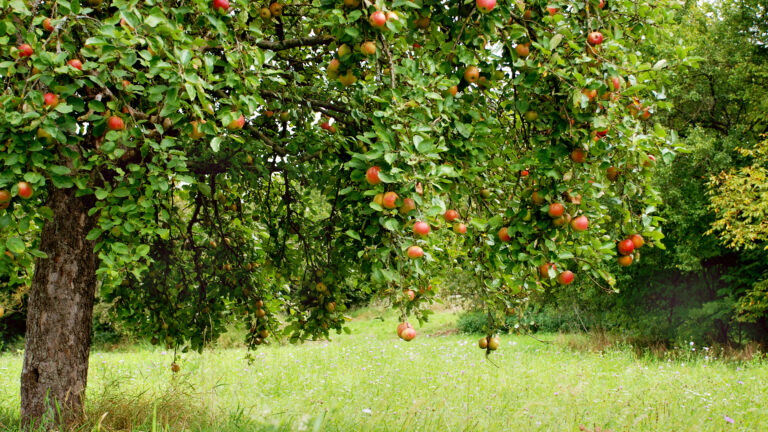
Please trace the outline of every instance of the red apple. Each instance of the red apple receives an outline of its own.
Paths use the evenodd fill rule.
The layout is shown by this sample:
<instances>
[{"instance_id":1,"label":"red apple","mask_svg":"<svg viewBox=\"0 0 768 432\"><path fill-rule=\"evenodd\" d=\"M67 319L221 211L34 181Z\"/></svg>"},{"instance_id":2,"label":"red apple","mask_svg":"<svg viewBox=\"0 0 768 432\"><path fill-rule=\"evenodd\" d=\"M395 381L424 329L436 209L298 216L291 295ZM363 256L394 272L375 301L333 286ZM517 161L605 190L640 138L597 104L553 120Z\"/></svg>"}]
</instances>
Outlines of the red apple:
<instances>
[{"instance_id":1,"label":"red apple","mask_svg":"<svg viewBox=\"0 0 768 432\"><path fill-rule=\"evenodd\" d=\"M529 175L529 171L527 170L523 170L519 172L522 177L527 177Z\"/></svg>"},{"instance_id":2,"label":"red apple","mask_svg":"<svg viewBox=\"0 0 768 432\"><path fill-rule=\"evenodd\" d=\"M587 217L582 215L575 218L571 221L571 227L574 231L581 232L587 230L589 225L588 219Z\"/></svg>"},{"instance_id":3,"label":"red apple","mask_svg":"<svg viewBox=\"0 0 768 432\"><path fill-rule=\"evenodd\" d=\"M0 190L0 204L6 203L10 201L11 197L11 195L9 191L7 190Z\"/></svg>"},{"instance_id":4,"label":"red apple","mask_svg":"<svg viewBox=\"0 0 768 432\"><path fill-rule=\"evenodd\" d=\"M531 197L534 204L534 205L539 206L543 205L545 201L543 196L537 192L539 191L534 191Z\"/></svg>"},{"instance_id":5,"label":"red apple","mask_svg":"<svg viewBox=\"0 0 768 432\"><path fill-rule=\"evenodd\" d=\"M633 257L632 255L629 255L625 256L619 256L617 260L619 265L623 267L627 267L631 265L633 261Z\"/></svg>"},{"instance_id":6,"label":"red apple","mask_svg":"<svg viewBox=\"0 0 768 432\"><path fill-rule=\"evenodd\" d=\"M600 45L603 41L603 36L601 32L596 31L594 32L589 33L587 40L590 45L595 46Z\"/></svg>"},{"instance_id":7,"label":"red apple","mask_svg":"<svg viewBox=\"0 0 768 432\"><path fill-rule=\"evenodd\" d=\"M394 209L396 206L396 202L398 198L398 195L394 192L385 192L383 199L383 207L387 208L388 209Z\"/></svg>"},{"instance_id":8,"label":"red apple","mask_svg":"<svg viewBox=\"0 0 768 432\"><path fill-rule=\"evenodd\" d=\"M415 190L417 194L422 195L423 195L423 185L419 182L417 182L415 186Z\"/></svg>"},{"instance_id":9,"label":"red apple","mask_svg":"<svg viewBox=\"0 0 768 432\"><path fill-rule=\"evenodd\" d=\"M549 268L556 269L556 265L553 263L546 263L539 266L539 273L542 278L549 278Z\"/></svg>"},{"instance_id":10,"label":"red apple","mask_svg":"<svg viewBox=\"0 0 768 432\"><path fill-rule=\"evenodd\" d=\"M54 31L54 27L50 18L45 18L42 24L44 29L49 32L50 32Z\"/></svg>"},{"instance_id":11,"label":"red apple","mask_svg":"<svg viewBox=\"0 0 768 432\"><path fill-rule=\"evenodd\" d=\"M551 16L553 16L557 13L558 9L558 8L553 6L549 6L548 5L547 10L550 15Z\"/></svg>"},{"instance_id":12,"label":"red apple","mask_svg":"<svg viewBox=\"0 0 768 432\"><path fill-rule=\"evenodd\" d=\"M283 8L283 5L280 3L274 2L270 4L269 9L273 17L277 17L281 16Z\"/></svg>"},{"instance_id":13,"label":"red apple","mask_svg":"<svg viewBox=\"0 0 768 432\"><path fill-rule=\"evenodd\" d=\"M527 45L523 44L518 44L515 48L515 50L518 56L522 58L526 58L529 54L530 53L530 49Z\"/></svg>"},{"instance_id":14,"label":"red apple","mask_svg":"<svg viewBox=\"0 0 768 432\"><path fill-rule=\"evenodd\" d=\"M58 104L59 103L59 99L57 95L52 93L46 93L44 96L44 104L49 107L51 108L55 108Z\"/></svg>"},{"instance_id":15,"label":"red apple","mask_svg":"<svg viewBox=\"0 0 768 432\"><path fill-rule=\"evenodd\" d=\"M374 196L373 202L383 207L383 200L384 194L380 193Z\"/></svg>"},{"instance_id":16,"label":"red apple","mask_svg":"<svg viewBox=\"0 0 768 432\"><path fill-rule=\"evenodd\" d=\"M474 83L478 81L480 72L479 68L475 66L470 66L468 67L467 67L464 73L464 78L467 82L472 83Z\"/></svg>"},{"instance_id":17,"label":"red apple","mask_svg":"<svg viewBox=\"0 0 768 432\"><path fill-rule=\"evenodd\" d=\"M413 290L409 289L405 290L402 292L408 297L410 301L413 301L415 298L415 293Z\"/></svg>"},{"instance_id":18,"label":"red apple","mask_svg":"<svg viewBox=\"0 0 768 432\"><path fill-rule=\"evenodd\" d=\"M33 49L30 45L25 43L26 44L21 44L18 48L20 58L29 57L34 54L34 50Z\"/></svg>"},{"instance_id":19,"label":"red apple","mask_svg":"<svg viewBox=\"0 0 768 432\"><path fill-rule=\"evenodd\" d=\"M618 250L621 255L629 255L634 251L635 247L634 242L630 239L626 239L621 241L618 243Z\"/></svg>"},{"instance_id":20,"label":"red apple","mask_svg":"<svg viewBox=\"0 0 768 432\"><path fill-rule=\"evenodd\" d=\"M422 257L424 253L422 248L418 246L414 245L410 246L407 250L407 256L412 259L418 259Z\"/></svg>"},{"instance_id":21,"label":"red apple","mask_svg":"<svg viewBox=\"0 0 768 432\"><path fill-rule=\"evenodd\" d=\"M641 248L644 244L644 238L639 234L632 234L629 238L632 242L634 244L634 248L637 249Z\"/></svg>"},{"instance_id":22,"label":"red apple","mask_svg":"<svg viewBox=\"0 0 768 432\"><path fill-rule=\"evenodd\" d=\"M605 5L605 1L604 0L600 0L598 7L601 9L603 9Z\"/></svg>"},{"instance_id":23,"label":"red apple","mask_svg":"<svg viewBox=\"0 0 768 432\"><path fill-rule=\"evenodd\" d=\"M453 231L458 234L465 234L467 231L467 227L465 224L461 223L455 223L453 226Z\"/></svg>"},{"instance_id":24,"label":"red apple","mask_svg":"<svg viewBox=\"0 0 768 432\"><path fill-rule=\"evenodd\" d=\"M18 190L18 194L21 198L25 199L29 199L32 196L33 192L32 186L28 183L24 181L17 183Z\"/></svg>"},{"instance_id":25,"label":"red apple","mask_svg":"<svg viewBox=\"0 0 768 432\"><path fill-rule=\"evenodd\" d=\"M428 223L421 221L419 221L414 224L413 228L413 232L418 235L425 235L429 234L430 230L429 224L426 224Z\"/></svg>"},{"instance_id":26,"label":"red apple","mask_svg":"<svg viewBox=\"0 0 768 432\"><path fill-rule=\"evenodd\" d=\"M444 218L447 222L451 222L459 218L459 216L458 212L452 209L450 209L445 212L444 217Z\"/></svg>"},{"instance_id":27,"label":"red apple","mask_svg":"<svg viewBox=\"0 0 768 432\"><path fill-rule=\"evenodd\" d=\"M561 272L557 277L557 282L561 284L562 285L567 285L572 283L575 277L574 273L568 270Z\"/></svg>"},{"instance_id":28,"label":"red apple","mask_svg":"<svg viewBox=\"0 0 768 432\"><path fill-rule=\"evenodd\" d=\"M405 328L401 334L401 338L405 341L407 342L412 340L416 337L416 333L415 329L411 328Z\"/></svg>"},{"instance_id":29,"label":"red apple","mask_svg":"<svg viewBox=\"0 0 768 432\"><path fill-rule=\"evenodd\" d=\"M495 7L496 5L496 0L476 0L476 5L478 9L481 13L488 13L492 11Z\"/></svg>"},{"instance_id":30,"label":"red apple","mask_svg":"<svg viewBox=\"0 0 768 432\"><path fill-rule=\"evenodd\" d=\"M405 198L403 199L403 203L401 206L399 210L400 214L405 215L406 215L412 211L416 208L414 200L410 198Z\"/></svg>"},{"instance_id":31,"label":"red apple","mask_svg":"<svg viewBox=\"0 0 768 432\"><path fill-rule=\"evenodd\" d=\"M372 13L369 19L371 25L376 28L381 28L385 26L387 19L386 14L382 11L379 10Z\"/></svg>"},{"instance_id":32,"label":"red apple","mask_svg":"<svg viewBox=\"0 0 768 432\"><path fill-rule=\"evenodd\" d=\"M213 0L213 7L214 11L218 11L225 12L230 8L230 5L229 0Z\"/></svg>"},{"instance_id":33,"label":"red apple","mask_svg":"<svg viewBox=\"0 0 768 432\"><path fill-rule=\"evenodd\" d=\"M365 55L369 56L375 54L376 52L376 45L374 42L370 41L365 41L361 46L361 52Z\"/></svg>"},{"instance_id":34,"label":"red apple","mask_svg":"<svg viewBox=\"0 0 768 432\"><path fill-rule=\"evenodd\" d=\"M379 177L380 167L376 166L372 166L367 170L366 175L366 179L369 184L374 185L381 183L381 181ZM324 129L326 129L325 124L326 126L327 122L320 126Z\"/></svg>"},{"instance_id":35,"label":"red apple","mask_svg":"<svg viewBox=\"0 0 768 432\"><path fill-rule=\"evenodd\" d=\"M503 242L508 242L512 239L511 238L508 233L508 227L504 227L499 230L498 235L499 239Z\"/></svg>"},{"instance_id":36,"label":"red apple","mask_svg":"<svg viewBox=\"0 0 768 432\"><path fill-rule=\"evenodd\" d=\"M552 218L558 218L562 216L563 216L565 209L563 205L559 203L551 203L548 210L548 215Z\"/></svg>"},{"instance_id":37,"label":"red apple","mask_svg":"<svg viewBox=\"0 0 768 432\"><path fill-rule=\"evenodd\" d=\"M76 69L81 70L82 70L82 62L78 59L72 59L68 61L68 65Z\"/></svg>"},{"instance_id":38,"label":"red apple","mask_svg":"<svg viewBox=\"0 0 768 432\"><path fill-rule=\"evenodd\" d=\"M582 92L590 101L594 100L597 95L597 90L595 89L583 89Z\"/></svg>"},{"instance_id":39,"label":"red apple","mask_svg":"<svg viewBox=\"0 0 768 432\"><path fill-rule=\"evenodd\" d=\"M230 130L237 130L242 129L245 123L245 119L243 114L241 114L238 118L231 121L226 127Z\"/></svg>"},{"instance_id":40,"label":"red apple","mask_svg":"<svg viewBox=\"0 0 768 432\"><path fill-rule=\"evenodd\" d=\"M112 116L108 118L107 123L107 127L111 130L116 131L120 131L125 129L125 124L121 117L116 116Z\"/></svg>"},{"instance_id":41,"label":"red apple","mask_svg":"<svg viewBox=\"0 0 768 432\"><path fill-rule=\"evenodd\" d=\"M612 86L612 90L615 91L616 91L620 90L621 86L621 81L619 77L612 77L610 80L610 85Z\"/></svg>"},{"instance_id":42,"label":"red apple","mask_svg":"<svg viewBox=\"0 0 768 432\"><path fill-rule=\"evenodd\" d=\"M584 163L586 160L587 153L583 150L579 148L576 148L571 152L570 157L573 162L580 163Z\"/></svg>"},{"instance_id":43,"label":"red apple","mask_svg":"<svg viewBox=\"0 0 768 432\"><path fill-rule=\"evenodd\" d=\"M402 333L405 329L412 328L413 328L411 324L407 322L403 322L399 324L397 328L397 335L400 337L402 337Z\"/></svg>"},{"instance_id":44,"label":"red apple","mask_svg":"<svg viewBox=\"0 0 768 432\"><path fill-rule=\"evenodd\" d=\"M449 92L452 96L456 96L456 95L458 92L458 86L454 85L449 88Z\"/></svg>"}]
</instances>

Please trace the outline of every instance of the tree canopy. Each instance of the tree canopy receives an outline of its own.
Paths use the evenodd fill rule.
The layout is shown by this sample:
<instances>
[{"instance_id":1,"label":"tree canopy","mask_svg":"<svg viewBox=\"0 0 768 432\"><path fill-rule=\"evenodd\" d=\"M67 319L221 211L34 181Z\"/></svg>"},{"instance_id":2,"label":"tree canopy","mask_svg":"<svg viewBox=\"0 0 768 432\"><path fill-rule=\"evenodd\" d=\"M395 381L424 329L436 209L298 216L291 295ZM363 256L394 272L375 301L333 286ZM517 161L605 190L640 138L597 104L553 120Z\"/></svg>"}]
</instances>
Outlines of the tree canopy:
<instances>
[{"instance_id":1,"label":"tree canopy","mask_svg":"<svg viewBox=\"0 0 768 432\"><path fill-rule=\"evenodd\" d=\"M30 289L30 311L60 285L50 277L60 260L78 250L94 250L95 276L74 281L114 302L118 315L158 343L199 350L233 319L245 323L253 349L279 332L294 342L343 330L345 303L363 291L386 297L406 315L421 318L439 283L434 270L456 265L473 270L480 281L477 293L491 312L489 326L532 291L586 277L609 290L616 279L608 272L617 258L629 266L643 243L656 244L662 237L655 212L661 200L651 181L656 160L671 158L676 138L656 121L657 113L667 109L665 67L690 64L684 49L671 58L650 58L638 49L667 37L663 24L679 5L674 1L479 2L322 0L310 3L247 3L225 1L59 1L52 3L3 2L0 75L7 87L0 97L1 189L0 229L4 233L1 289L5 296ZM88 252L70 262L80 276L88 274Z\"/></svg>"}]
</instances>

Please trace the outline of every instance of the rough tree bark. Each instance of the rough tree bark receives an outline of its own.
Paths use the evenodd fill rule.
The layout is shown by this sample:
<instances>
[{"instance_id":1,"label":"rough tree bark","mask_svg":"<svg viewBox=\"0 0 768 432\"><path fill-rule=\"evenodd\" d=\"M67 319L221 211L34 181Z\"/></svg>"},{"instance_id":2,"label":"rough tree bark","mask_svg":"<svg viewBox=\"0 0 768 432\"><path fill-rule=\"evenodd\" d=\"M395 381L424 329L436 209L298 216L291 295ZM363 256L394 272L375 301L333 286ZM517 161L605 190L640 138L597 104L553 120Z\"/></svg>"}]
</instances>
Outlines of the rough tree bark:
<instances>
[{"instance_id":1,"label":"rough tree bark","mask_svg":"<svg viewBox=\"0 0 768 432\"><path fill-rule=\"evenodd\" d=\"M92 319L96 282L97 257L93 250L94 243L86 240L87 233L95 226L96 218L87 214L93 203L93 197L76 197L74 189L51 188L47 205L53 210L53 219L46 222L42 231L40 248L49 257L37 260L29 297L24 361L21 379L21 416L25 425L36 425L42 422L69 422L82 411L87 378L88 361L91 342Z\"/></svg>"}]
</instances>

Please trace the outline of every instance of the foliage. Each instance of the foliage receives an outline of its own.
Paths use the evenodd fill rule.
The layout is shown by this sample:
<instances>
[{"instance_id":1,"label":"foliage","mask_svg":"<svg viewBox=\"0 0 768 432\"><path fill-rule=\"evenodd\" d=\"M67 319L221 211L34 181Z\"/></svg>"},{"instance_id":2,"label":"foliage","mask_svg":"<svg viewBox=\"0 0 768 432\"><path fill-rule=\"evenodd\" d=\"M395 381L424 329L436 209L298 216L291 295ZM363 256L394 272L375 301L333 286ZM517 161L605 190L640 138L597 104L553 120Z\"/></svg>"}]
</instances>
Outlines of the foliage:
<instances>
[{"instance_id":1,"label":"foliage","mask_svg":"<svg viewBox=\"0 0 768 432\"><path fill-rule=\"evenodd\" d=\"M404 313L424 317L419 305L430 302L429 274L441 265L473 268L481 281L477 294L489 308L504 312L514 300L555 282L537 275L536 267L551 260L581 276L614 283L603 262L615 259L615 239L639 231L652 241L662 238L652 213L660 201L652 186L653 168L648 155L670 158L674 137L651 117L670 106L660 97L667 67L691 63L684 49L667 58L637 56L637 48L667 36L659 25L673 13L676 2L613 1L603 10L596 1L572 3L549 15L544 1L499 4L491 14L479 14L472 3L400 2L345 8L331 1L285 4L285 15L261 19L261 4L235 2L225 12L202 1L183 4L114 0L107 3L11 3L1 21L4 91L0 99L0 160L5 165L0 183L14 198L0 217L0 229L15 232L2 245L26 263L46 258L37 245L38 228L53 216L46 200L54 190L68 190L88 199L99 226L88 233L100 260L101 296L115 305L118 318L159 343L200 350L234 319L250 329L249 346L263 343L260 333L278 331L277 313L284 310L289 322L284 332L292 342L324 336L343 329L346 293L364 291L387 297ZM581 234L554 226L545 206L530 202L534 190L548 202L564 201L570 214L590 217L590 231ZM470 231L465 238L449 232L441 216L447 208L456 208ZM379 31L367 19L376 8L393 9L398 14ZM416 218L428 220L437 234L415 239L410 226ZM601 28L607 40L600 47L586 44L587 31ZM378 50L371 56L341 48L371 41ZM416 243L427 251L422 260L406 260L405 250ZM383 208L376 194L396 192L395 210ZM366 169L379 165L381 184L365 184ZM589 152L587 163L572 163L567 156L576 148ZM621 179L613 185L604 178L609 165L621 168ZM30 200L18 199L22 179L36 191ZM409 303L400 291L418 287L416 300ZM505 226L513 240L501 243L495 233ZM416 210L398 212L405 198L413 199ZM479 67L480 77L462 78L470 65ZM45 93L56 93L59 104L45 104ZM621 91L615 91L606 80L619 77ZM515 48L530 43L530 54L524 57ZM82 71L67 61L81 60ZM3 274L15 272L6 262Z\"/></svg>"}]
</instances>

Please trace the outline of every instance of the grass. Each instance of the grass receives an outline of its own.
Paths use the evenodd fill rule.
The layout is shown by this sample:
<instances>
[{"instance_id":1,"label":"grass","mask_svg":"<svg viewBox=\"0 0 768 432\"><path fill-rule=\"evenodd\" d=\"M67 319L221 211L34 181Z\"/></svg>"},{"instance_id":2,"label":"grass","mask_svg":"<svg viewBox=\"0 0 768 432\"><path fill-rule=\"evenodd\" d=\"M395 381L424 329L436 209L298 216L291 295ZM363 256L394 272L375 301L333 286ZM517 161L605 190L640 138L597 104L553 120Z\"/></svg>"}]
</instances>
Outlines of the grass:
<instances>
[{"instance_id":1,"label":"grass","mask_svg":"<svg viewBox=\"0 0 768 432\"><path fill-rule=\"evenodd\" d=\"M86 423L80 430L323 431L573 431L581 430L644 431L755 431L768 429L768 363L764 359L725 363L700 355L683 355L674 360L635 357L630 346L616 345L600 352L573 350L560 335L537 335L540 339L559 343L543 343L526 336L502 336L502 347L488 361L476 345L476 337L454 334L455 314L448 310L437 313L410 344L397 340L395 315L386 314L381 321L376 310L359 311L351 325L354 334L336 336L332 342L318 342L292 346L270 346L257 351L252 365L244 360L246 352L238 348L183 355L180 374L170 373L171 353L148 347L118 352L94 352L91 357ZM18 430L19 377L22 360L18 353L0 356L0 430Z\"/></svg>"}]
</instances>

